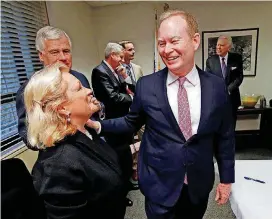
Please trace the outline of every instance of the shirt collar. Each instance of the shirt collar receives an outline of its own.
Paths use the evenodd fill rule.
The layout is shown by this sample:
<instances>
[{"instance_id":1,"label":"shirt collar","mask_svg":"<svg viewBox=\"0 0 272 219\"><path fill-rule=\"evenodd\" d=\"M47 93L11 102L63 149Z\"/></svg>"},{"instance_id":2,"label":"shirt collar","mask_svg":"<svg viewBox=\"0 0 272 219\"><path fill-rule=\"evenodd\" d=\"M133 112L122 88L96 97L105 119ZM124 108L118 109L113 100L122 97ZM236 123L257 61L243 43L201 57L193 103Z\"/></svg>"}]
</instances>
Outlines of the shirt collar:
<instances>
[{"instance_id":1,"label":"shirt collar","mask_svg":"<svg viewBox=\"0 0 272 219\"><path fill-rule=\"evenodd\" d=\"M126 67L132 68L131 62L130 64L122 63L123 66Z\"/></svg>"},{"instance_id":2,"label":"shirt collar","mask_svg":"<svg viewBox=\"0 0 272 219\"><path fill-rule=\"evenodd\" d=\"M198 72L195 65L194 65L191 71L185 76L188 81L188 82L194 86L196 86L200 81L199 77ZM167 85L170 85L174 83L179 77L174 74L169 70L168 69Z\"/></svg>"},{"instance_id":3,"label":"shirt collar","mask_svg":"<svg viewBox=\"0 0 272 219\"><path fill-rule=\"evenodd\" d=\"M109 63L108 64L106 60L103 60L103 61L110 69L113 73L116 73Z\"/></svg>"},{"instance_id":4,"label":"shirt collar","mask_svg":"<svg viewBox=\"0 0 272 219\"><path fill-rule=\"evenodd\" d=\"M228 52L224 57L221 57L220 55L221 62L222 60L222 58L226 58L225 59L226 62L228 58Z\"/></svg>"}]
</instances>

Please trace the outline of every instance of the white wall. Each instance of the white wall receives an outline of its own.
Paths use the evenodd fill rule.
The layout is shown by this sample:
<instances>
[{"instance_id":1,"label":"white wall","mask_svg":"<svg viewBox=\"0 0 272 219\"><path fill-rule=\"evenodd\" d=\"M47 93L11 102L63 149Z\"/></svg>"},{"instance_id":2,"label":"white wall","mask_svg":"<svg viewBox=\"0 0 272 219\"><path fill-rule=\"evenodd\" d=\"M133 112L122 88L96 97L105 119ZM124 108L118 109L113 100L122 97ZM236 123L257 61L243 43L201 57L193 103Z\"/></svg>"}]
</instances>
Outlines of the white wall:
<instances>
[{"instance_id":1,"label":"white wall","mask_svg":"<svg viewBox=\"0 0 272 219\"><path fill-rule=\"evenodd\" d=\"M96 66L99 61L98 58L96 39L95 38L94 25L91 7L86 3L81 1L75 2L71 2L67 1L63 2L59 1L47 1L47 6L49 21L50 25L58 27L64 30L68 34L71 39L72 43L73 65L73 69L85 74L90 81L91 77L91 73L92 69Z\"/></svg>"},{"instance_id":2,"label":"white wall","mask_svg":"<svg viewBox=\"0 0 272 219\"><path fill-rule=\"evenodd\" d=\"M141 65L145 72L151 73L153 69L154 37L154 21L153 4L146 2L139 3L135 3L116 5L97 8L93 10L93 14L95 21L96 26L97 40L100 61L104 58L104 51L106 44L110 41L114 42L118 42L122 40L130 40L134 42L136 50L135 58L134 62Z\"/></svg>"},{"instance_id":3,"label":"white wall","mask_svg":"<svg viewBox=\"0 0 272 219\"><path fill-rule=\"evenodd\" d=\"M272 99L272 73L270 73L270 64L272 60L272 55L271 51L272 45L272 30L271 26L272 14L272 2L231 2L168 2L171 9L177 8L186 10L191 12L196 16L199 23L199 30L202 31L241 28L241 29L258 27L260 28L258 49L257 76L252 78L245 78L241 87L241 92L244 93L248 92L264 94L268 99ZM157 8L159 12L163 12L163 3L143 2L134 2L136 3L108 6L92 10L95 21L95 28L97 35L97 41L99 53L99 58L103 59L103 51L107 42L112 40L117 41L124 39L128 39L134 41L136 45L136 57L135 62L143 67L144 73L148 74L153 71L154 31L154 8ZM201 46L196 55L196 64L202 68L202 55Z\"/></svg>"}]
</instances>

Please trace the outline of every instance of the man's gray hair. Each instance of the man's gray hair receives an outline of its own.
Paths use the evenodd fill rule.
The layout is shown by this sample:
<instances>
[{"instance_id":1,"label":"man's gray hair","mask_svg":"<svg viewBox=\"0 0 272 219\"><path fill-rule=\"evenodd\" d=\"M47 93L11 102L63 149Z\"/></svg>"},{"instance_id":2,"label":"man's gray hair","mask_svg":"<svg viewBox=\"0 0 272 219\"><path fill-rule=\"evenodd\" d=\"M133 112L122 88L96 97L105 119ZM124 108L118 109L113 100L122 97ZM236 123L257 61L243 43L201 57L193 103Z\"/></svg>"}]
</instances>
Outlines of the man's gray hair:
<instances>
[{"instance_id":1,"label":"man's gray hair","mask_svg":"<svg viewBox=\"0 0 272 219\"><path fill-rule=\"evenodd\" d=\"M44 41L47 40L54 40L59 39L64 36L68 39L70 45L72 48L72 44L71 41L69 37L66 33L66 32L58 28L50 26L46 26L42 28L37 32L36 39L36 49L40 52L42 52L44 49Z\"/></svg>"},{"instance_id":2,"label":"man's gray hair","mask_svg":"<svg viewBox=\"0 0 272 219\"><path fill-rule=\"evenodd\" d=\"M118 54L124 50L124 48L120 45L117 43L115 43L109 42L106 47L105 50L105 59L106 59L112 54L110 53L114 53Z\"/></svg>"},{"instance_id":3,"label":"man's gray hair","mask_svg":"<svg viewBox=\"0 0 272 219\"><path fill-rule=\"evenodd\" d=\"M232 37L227 35L221 35L218 37L218 41L220 39L226 39L228 42L231 48L233 44L232 43Z\"/></svg>"}]
</instances>

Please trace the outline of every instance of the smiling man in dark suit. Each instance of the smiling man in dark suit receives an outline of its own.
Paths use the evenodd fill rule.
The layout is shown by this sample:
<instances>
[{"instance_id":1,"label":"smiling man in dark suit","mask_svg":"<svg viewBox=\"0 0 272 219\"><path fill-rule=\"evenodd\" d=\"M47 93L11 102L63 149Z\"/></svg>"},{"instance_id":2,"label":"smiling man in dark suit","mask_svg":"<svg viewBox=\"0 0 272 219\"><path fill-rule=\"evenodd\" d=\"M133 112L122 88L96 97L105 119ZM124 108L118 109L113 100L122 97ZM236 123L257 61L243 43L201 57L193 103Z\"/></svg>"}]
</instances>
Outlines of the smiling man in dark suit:
<instances>
[{"instance_id":1,"label":"smiling man in dark suit","mask_svg":"<svg viewBox=\"0 0 272 219\"><path fill-rule=\"evenodd\" d=\"M216 53L218 54L212 56L207 59L206 64L206 71L216 74L224 79L228 89L228 93L229 93L232 106L232 112L235 124L237 117L237 109L241 104L239 87L243 80L243 63L241 54L233 53L229 52L232 46L232 38L229 36L220 35L218 39L216 47Z\"/></svg>"},{"instance_id":2,"label":"smiling man in dark suit","mask_svg":"<svg viewBox=\"0 0 272 219\"><path fill-rule=\"evenodd\" d=\"M214 170L213 155L217 160L220 176L220 183L217 187L216 194L216 201L220 204L226 203L229 197L231 186L234 181L234 156L235 150L234 131L228 94L225 84L221 77L201 70L195 64L194 55L200 44L200 36L196 19L189 13L177 10L170 10L161 14L158 35L158 50L161 57L167 67L162 70L140 78L137 83L135 95L129 113L125 117L97 122L89 121L88 125L92 127L102 134L113 133L134 133L145 124L145 130L143 135L139 154L138 169L140 188L145 197L146 212L148 219L202 219L207 207L209 195L214 183Z\"/></svg>"}]
</instances>

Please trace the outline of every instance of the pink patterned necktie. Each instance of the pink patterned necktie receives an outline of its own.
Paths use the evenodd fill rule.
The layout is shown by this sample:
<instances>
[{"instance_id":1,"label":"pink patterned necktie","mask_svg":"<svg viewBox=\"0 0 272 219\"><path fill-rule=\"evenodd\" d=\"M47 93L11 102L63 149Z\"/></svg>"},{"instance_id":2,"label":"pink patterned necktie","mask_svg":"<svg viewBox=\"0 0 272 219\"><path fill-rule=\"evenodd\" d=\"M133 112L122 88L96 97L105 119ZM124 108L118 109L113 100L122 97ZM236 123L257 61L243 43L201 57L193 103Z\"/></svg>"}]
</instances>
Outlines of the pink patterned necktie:
<instances>
[{"instance_id":1,"label":"pink patterned necktie","mask_svg":"<svg viewBox=\"0 0 272 219\"><path fill-rule=\"evenodd\" d=\"M178 99L178 120L179 126L186 140L188 140L192 135L191 119L190 112L189 103L186 89L184 87L184 83L186 79L186 77L180 77L179 80Z\"/></svg>"},{"instance_id":2,"label":"pink patterned necktie","mask_svg":"<svg viewBox=\"0 0 272 219\"><path fill-rule=\"evenodd\" d=\"M179 126L186 140L188 140L192 135L191 119L190 112L189 103L186 89L184 87L184 83L186 79L186 77L179 77L179 81L178 98L178 120ZM187 178L187 174L185 174L184 183L187 184L188 184Z\"/></svg>"}]
</instances>

